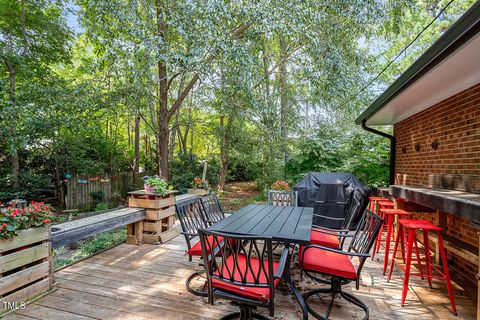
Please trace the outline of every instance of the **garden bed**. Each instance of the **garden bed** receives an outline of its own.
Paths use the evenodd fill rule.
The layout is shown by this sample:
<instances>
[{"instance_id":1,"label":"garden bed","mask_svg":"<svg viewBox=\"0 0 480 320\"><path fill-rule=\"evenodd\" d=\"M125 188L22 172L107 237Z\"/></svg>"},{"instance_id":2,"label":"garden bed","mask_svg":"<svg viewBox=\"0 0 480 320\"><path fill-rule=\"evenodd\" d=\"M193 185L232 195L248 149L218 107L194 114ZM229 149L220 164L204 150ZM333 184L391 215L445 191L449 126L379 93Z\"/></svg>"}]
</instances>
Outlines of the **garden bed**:
<instances>
[{"instance_id":1,"label":"garden bed","mask_svg":"<svg viewBox=\"0 0 480 320\"><path fill-rule=\"evenodd\" d=\"M9 311L9 310L21 308L29 300L42 293L51 289L53 282L52 261L50 237L50 225L41 227L22 230L18 231L18 235L13 238L0 240L0 315Z\"/></svg>"}]
</instances>

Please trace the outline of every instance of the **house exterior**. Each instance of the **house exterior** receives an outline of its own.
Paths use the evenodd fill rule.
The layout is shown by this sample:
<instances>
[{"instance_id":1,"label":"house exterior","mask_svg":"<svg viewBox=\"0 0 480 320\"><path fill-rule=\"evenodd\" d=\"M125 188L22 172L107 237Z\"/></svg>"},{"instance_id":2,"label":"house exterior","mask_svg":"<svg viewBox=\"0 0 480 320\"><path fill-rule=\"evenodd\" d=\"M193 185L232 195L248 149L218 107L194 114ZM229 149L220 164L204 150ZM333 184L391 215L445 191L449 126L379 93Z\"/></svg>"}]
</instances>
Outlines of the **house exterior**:
<instances>
[{"instance_id":1,"label":"house exterior","mask_svg":"<svg viewBox=\"0 0 480 320\"><path fill-rule=\"evenodd\" d=\"M477 283L475 276L480 268L478 259L480 223L480 2L477 2L453 25L417 60L357 118L356 123L361 125L368 131L388 137L392 142L391 155L392 159L390 189L391 195L396 198L398 206L414 212L416 218L427 219L442 227L448 243L446 247L453 270L460 273L473 283ZM370 126L393 125L393 136L390 136Z\"/></svg>"}]
</instances>

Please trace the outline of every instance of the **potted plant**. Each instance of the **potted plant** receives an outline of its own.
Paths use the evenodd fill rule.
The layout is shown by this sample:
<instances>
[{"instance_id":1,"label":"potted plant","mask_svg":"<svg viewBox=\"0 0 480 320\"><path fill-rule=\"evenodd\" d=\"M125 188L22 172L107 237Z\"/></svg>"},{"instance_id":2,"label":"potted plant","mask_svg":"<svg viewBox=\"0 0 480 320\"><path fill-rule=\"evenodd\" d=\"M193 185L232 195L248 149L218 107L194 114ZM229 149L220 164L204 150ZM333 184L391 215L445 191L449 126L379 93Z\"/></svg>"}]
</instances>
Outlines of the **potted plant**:
<instances>
[{"instance_id":1,"label":"potted plant","mask_svg":"<svg viewBox=\"0 0 480 320\"><path fill-rule=\"evenodd\" d=\"M55 215L49 207L43 203L32 202L29 207L19 208L11 206L0 208L0 270L2 277L0 284L0 292L3 296L1 301L20 302L16 300L20 291L25 292L25 296L22 296L22 302L51 289L53 282L53 274L51 262L50 224ZM7 311L4 305L0 305L0 317Z\"/></svg>"},{"instance_id":2,"label":"potted plant","mask_svg":"<svg viewBox=\"0 0 480 320\"><path fill-rule=\"evenodd\" d=\"M272 182L271 188L272 190L279 191L282 193L290 192L291 188L288 182L286 181L281 180L277 179L273 184ZM278 195L272 195L273 198L272 201L274 205L283 205L284 201L286 201L286 200L282 195L276 194Z\"/></svg>"},{"instance_id":3,"label":"potted plant","mask_svg":"<svg viewBox=\"0 0 480 320\"><path fill-rule=\"evenodd\" d=\"M272 182L271 188L272 190L281 191L291 191L291 188L288 182L287 181L279 180L277 179L273 184Z\"/></svg>"},{"instance_id":4,"label":"potted plant","mask_svg":"<svg viewBox=\"0 0 480 320\"><path fill-rule=\"evenodd\" d=\"M191 184L192 188L187 190L189 194L204 195L208 194L210 191L208 180L205 180L199 177L194 178L194 179Z\"/></svg>"},{"instance_id":5,"label":"potted plant","mask_svg":"<svg viewBox=\"0 0 480 320\"><path fill-rule=\"evenodd\" d=\"M151 177L147 176L144 177L144 187L147 192L152 193L158 194L162 195L173 189L173 187L169 185L167 181L163 178L157 175Z\"/></svg>"}]
</instances>

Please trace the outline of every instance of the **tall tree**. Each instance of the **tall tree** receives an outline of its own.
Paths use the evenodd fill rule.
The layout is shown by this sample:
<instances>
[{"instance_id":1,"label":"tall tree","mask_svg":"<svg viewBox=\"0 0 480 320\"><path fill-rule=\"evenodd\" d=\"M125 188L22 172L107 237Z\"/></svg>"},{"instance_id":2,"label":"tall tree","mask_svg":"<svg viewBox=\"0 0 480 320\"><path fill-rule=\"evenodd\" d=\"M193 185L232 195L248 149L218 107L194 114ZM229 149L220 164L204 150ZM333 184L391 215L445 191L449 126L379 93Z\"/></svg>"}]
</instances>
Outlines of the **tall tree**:
<instances>
[{"instance_id":1,"label":"tall tree","mask_svg":"<svg viewBox=\"0 0 480 320\"><path fill-rule=\"evenodd\" d=\"M7 135L11 161L11 173L14 187L17 187L20 168L18 151L22 143L18 133L19 121L23 114L29 97L24 94L20 100L17 93L18 85L32 85L34 77L43 78L51 71L50 66L56 63L67 62L69 57L68 50L71 33L62 14L62 3L57 1L39 1L31 2L11 0L1 0L0 5L0 46L0 58L6 68L9 80L8 101L5 108L1 108L1 120L6 121L9 129Z\"/></svg>"}]
</instances>

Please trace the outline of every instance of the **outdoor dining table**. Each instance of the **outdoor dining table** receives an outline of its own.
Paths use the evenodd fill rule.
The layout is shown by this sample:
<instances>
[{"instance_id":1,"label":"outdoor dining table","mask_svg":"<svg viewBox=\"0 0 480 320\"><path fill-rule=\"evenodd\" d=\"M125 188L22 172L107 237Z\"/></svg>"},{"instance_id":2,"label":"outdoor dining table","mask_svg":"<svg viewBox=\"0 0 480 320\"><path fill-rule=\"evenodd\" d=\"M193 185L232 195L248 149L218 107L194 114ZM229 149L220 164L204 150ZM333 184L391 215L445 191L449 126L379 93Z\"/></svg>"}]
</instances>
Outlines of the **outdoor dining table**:
<instances>
[{"instance_id":1,"label":"outdoor dining table","mask_svg":"<svg viewBox=\"0 0 480 320\"><path fill-rule=\"evenodd\" d=\"M312 226L313 212L313 208L297 207L277 206L258 204L250 204L222 220L209 228L211 231L254 236L266 236L271 237L273 241L281 242L291 247L297 245L308 245L310 241L310 233ZM287 281L299 304L302 309L303 319L308 319L308 311L300 293L291 277L290 270L291 254L283 276L283 279Z\"/></svg>"}]
</instances>

